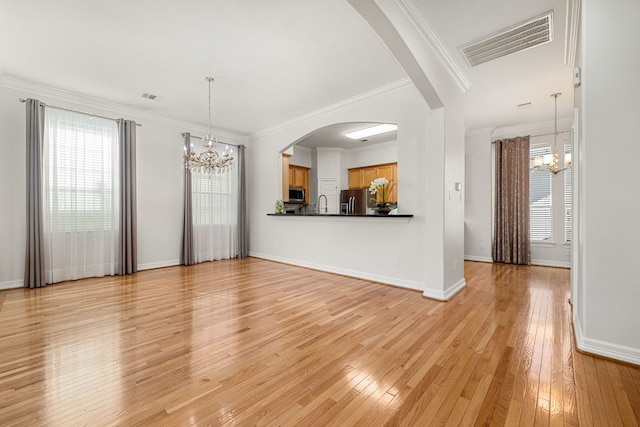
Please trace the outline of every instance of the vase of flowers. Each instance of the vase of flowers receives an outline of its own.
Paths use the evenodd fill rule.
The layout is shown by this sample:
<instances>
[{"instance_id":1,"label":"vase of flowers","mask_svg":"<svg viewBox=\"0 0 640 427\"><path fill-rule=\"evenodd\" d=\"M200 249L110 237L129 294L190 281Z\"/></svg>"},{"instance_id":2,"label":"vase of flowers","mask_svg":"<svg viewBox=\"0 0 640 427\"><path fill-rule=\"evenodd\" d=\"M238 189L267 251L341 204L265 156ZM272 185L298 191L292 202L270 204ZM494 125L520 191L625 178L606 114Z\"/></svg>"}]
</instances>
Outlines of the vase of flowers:
<instances>
[{"instance_id":1,"label":"vase of flowers","mask_svg":"<svg viewBox=\"0 0 640 427\"><path fill-rule=\"evenodd\" d=\"M384 177L380 177L370 182L369 193L374 196L377 196L371 198L371 202L374 202L376 206L374 209L378 215L388 215L391 209L392 208L388 205L388 201L393 184L393 183Z\"/></svg>"}]
</instances>

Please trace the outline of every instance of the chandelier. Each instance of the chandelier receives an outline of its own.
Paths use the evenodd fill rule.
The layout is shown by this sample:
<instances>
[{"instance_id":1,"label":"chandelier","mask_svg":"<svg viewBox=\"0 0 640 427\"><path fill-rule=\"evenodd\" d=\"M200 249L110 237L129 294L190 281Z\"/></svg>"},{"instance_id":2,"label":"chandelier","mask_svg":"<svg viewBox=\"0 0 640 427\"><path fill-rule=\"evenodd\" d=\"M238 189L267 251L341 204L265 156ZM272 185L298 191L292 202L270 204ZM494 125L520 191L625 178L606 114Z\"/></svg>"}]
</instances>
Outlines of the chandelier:
<instances>
[{"instance_id":1,"label":"chandelier","mask_svg":"<svg viewBox=\"0 0 640 427\"><path fill-rule=\"evenodd\" d=\"M185 146L184 161L185 159L185 167L189 168L192 172L213 173L219 173L228 170L233 164L233 155L232 151L227 144L221 154L217 149L218 141L211 129L211 84L215 79L212 77L204 77L208 81L209 89L208 107L209 119L209 124L208 131L202 139L203 143L203 148L200 154L196 154L194 150L194 145L192 142L188 154Z\"/></svg>"},{"instance_id":2,"label":"chandelier","mask_svg":"<svg viewBox=\"0 0 640 427\"><path fill-rule=\"evenodd\" d=\"M555 106L554 125L554 141L552 154L546 154L543 156L538 156L534 157L534 168L540 170L547 170L555 175L567 169L571 168L572 159L571 158L571 153L565 153L564 158L564 163L565 167L560 168L559 163L559 158L557 148L557 99L562 93L555 93L551 95L554 99Z\"/></svg>"}]
</instances>

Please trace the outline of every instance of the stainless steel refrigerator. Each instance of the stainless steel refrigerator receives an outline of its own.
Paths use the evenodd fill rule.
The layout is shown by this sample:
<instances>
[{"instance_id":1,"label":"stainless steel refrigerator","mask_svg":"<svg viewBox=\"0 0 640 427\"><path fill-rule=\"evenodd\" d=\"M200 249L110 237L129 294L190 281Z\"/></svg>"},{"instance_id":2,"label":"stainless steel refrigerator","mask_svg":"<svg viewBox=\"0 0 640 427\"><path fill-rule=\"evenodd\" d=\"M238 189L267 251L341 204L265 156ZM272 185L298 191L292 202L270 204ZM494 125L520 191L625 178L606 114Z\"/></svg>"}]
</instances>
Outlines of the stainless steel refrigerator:
<instances>
[{"instance_id":1,"label":"stainless steel refrigerator","mask_svg":"<svg viewBox=\"0 0 640 427\"><path fill-rule=\"evenodd\" d=\"M341 190L341 214L367 214L368 207L372 206L370 200L372 196L369 193L368 189L354 189L350 190Z\"/></svg>"}]
</instances>

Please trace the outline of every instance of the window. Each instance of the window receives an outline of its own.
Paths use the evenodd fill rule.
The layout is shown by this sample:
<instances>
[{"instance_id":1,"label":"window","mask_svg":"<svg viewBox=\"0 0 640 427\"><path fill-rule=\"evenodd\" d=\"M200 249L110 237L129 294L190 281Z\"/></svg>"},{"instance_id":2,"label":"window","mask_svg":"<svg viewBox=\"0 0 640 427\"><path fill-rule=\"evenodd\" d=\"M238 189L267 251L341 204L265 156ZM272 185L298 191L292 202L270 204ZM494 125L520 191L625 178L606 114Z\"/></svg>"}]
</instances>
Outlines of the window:
<instances>
[{"instance_id":1,"label":"window","mask_svg":"<svg viewBox=\"0 0 640 427\"><path fill-rule=\"evenodd\" d=\"M231 177L231 171L227 171L217 174L211 174L192 172L192 200L193 222L195 227L202 226L227 224L231 223L232 186Z\"/></svg>"},{"instance_id":2,"label":"window","mask_svg":"<svg viewBox=\"0 0 640 427\"><path fill-rule=\"evenodd\" d=\"M118 130L116 121L45 106L43 157L43 239L47 282L51 283L88 277L114 275L118 266L119 192Z\"/></svg>"},{"instance_id":3,"label":"window","mask_svg":"<svg viewBox=\"0 0 640 427\"><path fill-rule=\"evenodd\" d=\"M564 227L565 242L571 242L572 238L572 169L569 168L564 171L564 219L565 222ZM564 150L565 154L572 154L572 149L571 144L564 144Z\"/></svg>"},{"instance_id":4,"label":"window","mask_svg":"<svg viewBox=\"0 0 640 427\"><path fill-rule=\"evenodd\" d=\"M47 107L45 115L45 129L43 161L45 232L55 233L74 231L114 230L117 226L117 203L118 181L117 142L118 134L117 125L115 121L50 107Z\"/></svg>"},{"instance_id":5,"label":"window","mask_svg":"<svg viewBox=\"0 0 640 427\"><path fill-rule=\"evenodd\" d=\"M541 170L533 169L535 157L551 154L551 148L548 146L544 147L530 148L530 241L550 241L552 234L552 213L551 182L552 174L545 170Z\"/></svg>"},{"instance_id":6,"label":"window","mask_svg":"<svg viewBox=\"0 0 640 427\"><path fill-rule=\"evenodd\" d=\"M193 227L193 242L196 262L208 261L233 258L237 256L238 190L238 172L234 166L224 171L217 173L203 173L191 171L191 203Z\"/></svg>"}]
</instances>

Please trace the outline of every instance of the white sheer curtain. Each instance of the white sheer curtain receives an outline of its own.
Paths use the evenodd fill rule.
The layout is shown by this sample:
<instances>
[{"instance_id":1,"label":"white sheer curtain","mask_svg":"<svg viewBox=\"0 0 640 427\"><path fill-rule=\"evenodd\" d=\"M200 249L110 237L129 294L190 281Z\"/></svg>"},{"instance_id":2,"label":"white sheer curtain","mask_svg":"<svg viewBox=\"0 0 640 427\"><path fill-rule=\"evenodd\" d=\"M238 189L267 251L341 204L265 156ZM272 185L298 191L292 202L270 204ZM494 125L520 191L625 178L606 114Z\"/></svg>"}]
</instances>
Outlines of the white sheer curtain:
<instances>
[{"instance_id":1,"label":"white sheer curtain","mask_svg":"<svg viewBox=\"0 0 640 427\"><path fill-rule=\"evenodd\" d=\"M191 176L192 192L193 236L196 263L208 261L233 258L237 257L238 238L237 227L238 213L238 190L237 167L217 174L206 174L193 171Z\"/></svg>"},{"instance_id":2,"label":"white sheer curtain","mask_svg":"<svg viewBox=\"0 0 640 427\"><path fill-rule=\"evenodd\" d=\"M118 217L118 129L115 121L46 106L45 119L43 168L43 208L46 276L49 283L82 278L116 274L117 261Z\"/></svg>"}]
</instances>

